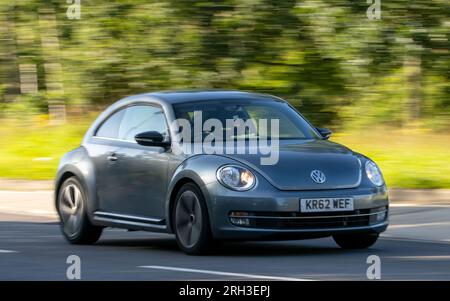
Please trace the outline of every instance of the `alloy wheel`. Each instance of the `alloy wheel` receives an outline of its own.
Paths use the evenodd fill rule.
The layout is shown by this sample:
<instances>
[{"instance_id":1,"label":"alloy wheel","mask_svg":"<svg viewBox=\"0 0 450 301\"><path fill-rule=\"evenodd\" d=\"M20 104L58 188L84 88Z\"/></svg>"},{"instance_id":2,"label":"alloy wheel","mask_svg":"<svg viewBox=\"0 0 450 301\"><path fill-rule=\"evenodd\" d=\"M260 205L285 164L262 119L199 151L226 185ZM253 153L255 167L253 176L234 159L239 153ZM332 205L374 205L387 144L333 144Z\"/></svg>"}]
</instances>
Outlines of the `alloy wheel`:
<instances>
[{"instance_id":1,"label":"alloy wheel","mask_svg":"<svg viewBox=\"0 0 450 301\"><path fill-rule=\"evenodd\" d=\"M177 204L175 215L175 224L177 233L179 237L180 241L185 247L190 248L196 244L200 238L203 224L202 217L200 202L196 194L192 191L189 190L182 193L179 198Z\"/></svg>"},{"instance_id":2,"label":"alloy wheel","mask_svg":"<svg viewBox=\"0 0 450 301\"><path fill-rule=\"evenodd\" d=\"M62 225L63 230L67 236L71 237L75 236L79 232L82 221L83 209L83 198L82 194L80 190L77 186L73 184L68 184L64 189L60 196L59 205L59 212L61 217Z\"/></svg>"}]
</instances>

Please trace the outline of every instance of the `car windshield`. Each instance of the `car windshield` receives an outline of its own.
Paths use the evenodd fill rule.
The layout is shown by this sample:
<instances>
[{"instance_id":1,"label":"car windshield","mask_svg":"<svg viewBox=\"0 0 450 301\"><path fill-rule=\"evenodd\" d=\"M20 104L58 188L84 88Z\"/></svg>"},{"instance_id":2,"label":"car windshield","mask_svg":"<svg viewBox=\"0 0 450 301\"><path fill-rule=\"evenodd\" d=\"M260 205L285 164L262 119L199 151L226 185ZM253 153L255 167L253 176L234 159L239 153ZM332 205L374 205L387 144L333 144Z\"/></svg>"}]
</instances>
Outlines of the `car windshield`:
<instances>
[{"instance_id":1,"label":"car windshield","mask_svg":"<svg viewBox=\"0 0 450 301\"><path fill-rule=\"evenodd\" d=\"M271 139L274 135L275 125L274 121L277 120L279 125L278 138L282 140L293 139L319 139L321 138L314 128L296 111L285 102L272 100L263 99L261 100L221 100L194 102L175 104L173 105L177 120L187 120L191 127L192 134L194 131L194 120L202 120L202 136L204 137L213 133L217 134L217 122L220 121L222 134L216 135L215 139L221 139L226 136L236 139ZM225 133L229 133L231 122L245 122L245 125L236 123L232 126L231 135ZM208 120L215 120L212 127ZM238 130L244 126L243 132ZM250 126L252 123L254 127Z\"/></svg>"}]
</instances>

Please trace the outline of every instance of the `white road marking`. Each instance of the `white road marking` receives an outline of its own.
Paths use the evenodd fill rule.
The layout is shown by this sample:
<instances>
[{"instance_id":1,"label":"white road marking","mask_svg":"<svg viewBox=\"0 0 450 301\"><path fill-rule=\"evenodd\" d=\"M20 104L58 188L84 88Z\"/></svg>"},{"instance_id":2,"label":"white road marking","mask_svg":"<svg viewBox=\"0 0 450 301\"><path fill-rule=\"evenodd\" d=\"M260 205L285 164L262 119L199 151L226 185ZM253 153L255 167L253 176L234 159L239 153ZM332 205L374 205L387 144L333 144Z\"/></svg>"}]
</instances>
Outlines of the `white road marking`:
<instances>
[{"instance_id":1,"label":"white road marking","mask_svg":"<svg viewBox=\"0 0 450 301\"><path fill-rule=\"evenodd\" d=\"M423 203L425 204L411 203L391 203L390 202L389 207L418 207L422 208L426 207L445 208L450 208L450 204L429 204Z\"/></svg>"},{"instance_id":2,"label":"white road marking","mask_svg":"<svg viewBox=\"0 0 450 301\"><path fill-rule=\"evenodd\" d=\"M409 224L391 225L389 227L390 229L409 228L419 227L436 226L441 226L450 225L450 222L433 222L429 223L425 223Z\"/></svg>"},{"instance_id":3,"label":"white road marking","mask_svg":"<svg viewBox=\"0 0 450 301\"><path fill-rule=\"evenodd\" d=\"M181 272L196 273L215 275L224 276L239 277L255 279L279 280L284 281L315 281L311 279L294 278L288 277L269 276L263 275L248 274L240 273L225 272L210 270L206 270L196 269L184 268L165 266L156 266L150 265L152 266L140 266L138 267L143 268L165 270Z\"/></svg>"},{"instance_id":4,"label":"white road marking","mask_svg":"<svg viewBox=\"0 0 450 301\"><path fill-rule=\"evenodd\" d=\"M11 250L0 249L0 254L3 253L17 253L17 251Z\"/></svg>"},{"instance_id":5,"label":"white road marking","mask_svg":"<svg viewBox=\"0 0 450 301\"><path fill-rule=\"evenodd\" d=\"M392 256L382 257L385 258L393 259L408 260L450 260L450 255L434 255L430 256Z\"/></svg>"},{"instance_id":6,"label":"white road marking","mask_svg":"<svg viewBox=\"0 0 450 301\"><path fill-rule=\"evenodd\" d=\"M437 240L424 239L412 238L400 237L388 235L383 233L384 234L381 234L380 238L388 240L399 241L411 242L424 243L443 244L449 244L450 242L450 240L443 239Z\"/></svg>"}]
</instances>

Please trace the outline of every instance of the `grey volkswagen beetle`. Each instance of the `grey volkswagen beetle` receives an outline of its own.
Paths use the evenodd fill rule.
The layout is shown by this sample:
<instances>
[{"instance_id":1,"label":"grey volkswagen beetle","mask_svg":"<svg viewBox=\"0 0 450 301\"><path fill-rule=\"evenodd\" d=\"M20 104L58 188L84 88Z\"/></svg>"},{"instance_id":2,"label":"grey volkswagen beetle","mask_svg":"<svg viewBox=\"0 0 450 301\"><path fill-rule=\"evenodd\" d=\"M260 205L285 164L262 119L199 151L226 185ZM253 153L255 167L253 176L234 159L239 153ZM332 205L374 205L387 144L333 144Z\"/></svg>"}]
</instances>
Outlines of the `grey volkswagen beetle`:
<instances>
[{"instance_id":1,"label":"grey volkswagen beetle","mask_svg":"<svg viewBox=\"0 0 450 301\"><path fill-rule=\"evenodd\" d=\"M63 235L69 242L77 244L92 244L98 240L104 227L112 227L169 233L173 233L180 248L188 254L200 254L208 251L215 241L234 240L274 240L316 238L332 236L340 247L349 249L371 247L388 225L388 195L381 171L370 159L328 139L332 131L314 127L297 111L284 100L270 95L230 91L179 91L142 94L125 98L113 104L100 115L87 132L80 146L64 155L60 162L55 184L55 203ZM215 152L201 148L193 151L202 139L212 135L211 128L237 120L278 120L276 136L272 137L272 129L237 132L226 126L215 133ZM262 164L263 157L268 157L267 146L272 150L276 160L270 164ZM251 152L260 141L267 141L265 152ZM214 126L196 128L196 121L205 124L205 120L214 120ZM221 143L222 131L229 133L227 143ZM183 131L193 135L180 137ZM199 111L203 114L200 119L195 117ZM234 152L227 150L239 144ZM242 124L233 125L238 130Z\"/></svg>"}]
</instances>

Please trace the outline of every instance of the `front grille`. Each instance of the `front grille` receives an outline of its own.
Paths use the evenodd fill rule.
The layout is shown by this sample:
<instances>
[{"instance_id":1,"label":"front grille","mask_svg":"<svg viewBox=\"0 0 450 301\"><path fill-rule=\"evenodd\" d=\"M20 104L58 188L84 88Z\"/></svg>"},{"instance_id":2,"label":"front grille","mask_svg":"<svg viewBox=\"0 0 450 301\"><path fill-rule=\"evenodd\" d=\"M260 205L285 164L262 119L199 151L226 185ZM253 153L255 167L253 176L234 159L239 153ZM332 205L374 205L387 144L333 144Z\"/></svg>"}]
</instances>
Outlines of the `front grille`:
<instances>
[{"instance_id":1,"label":"front grille","mask_svg":"<svg viewBox=\"0 0 450 301\"><path fill-rule=\"evenodd\" d=\"M378 223L386 219L387 215L387 207L381 207L372 209L363 209L344 212L310 213L288 212L231 212L230 217L230 221L237 226L270 229L310 229L333 228L359 227L364 226L369 226L372 224ZM386 213L382 219L377 219L377 215Z\"/></svg>"}]
</instances>

